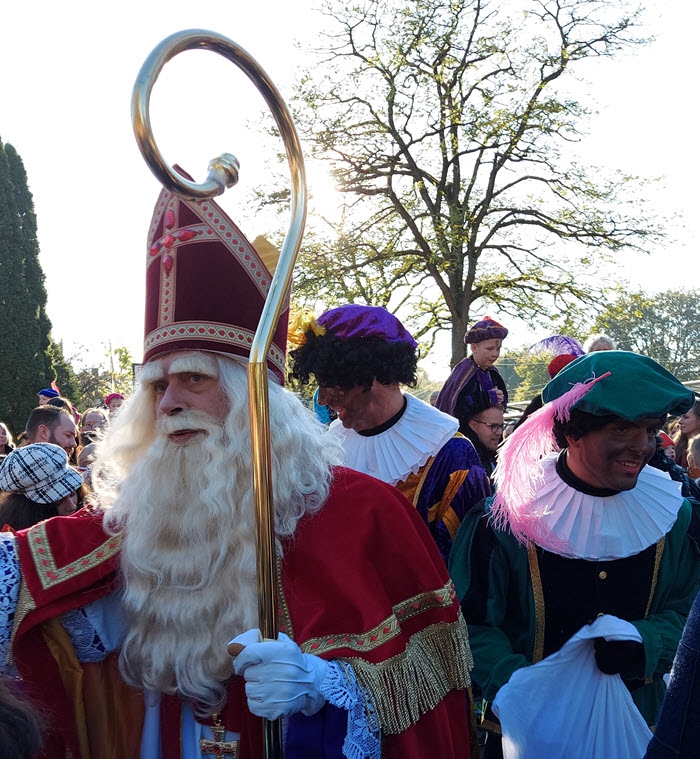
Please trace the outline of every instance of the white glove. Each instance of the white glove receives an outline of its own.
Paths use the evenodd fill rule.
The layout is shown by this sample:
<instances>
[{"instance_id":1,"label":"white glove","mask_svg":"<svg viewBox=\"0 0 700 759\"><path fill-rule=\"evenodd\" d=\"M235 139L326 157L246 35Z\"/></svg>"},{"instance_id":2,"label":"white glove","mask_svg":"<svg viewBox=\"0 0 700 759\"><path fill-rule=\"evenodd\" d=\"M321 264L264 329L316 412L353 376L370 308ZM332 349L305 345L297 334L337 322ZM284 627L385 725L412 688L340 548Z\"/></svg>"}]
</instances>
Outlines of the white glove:
<instances>
[{"instance_id":1,"label":"white glove","mask_svg":"<svg viewBox=\"0 0 700 759\"><path fill-rule=\"evenodd\" d=\"M319 657L302 653L297 644L281 632L277 641L260 641L260 632L256 628L238 636L230 642L246 646L235 659L233 665L235 673L244 677L246 681L245 688L250 711L257 716L272 720L298 713L310 716L319 711L325 703L325 698L318 692L328 670L328 663Z\"/></svg>"}]
</instances>

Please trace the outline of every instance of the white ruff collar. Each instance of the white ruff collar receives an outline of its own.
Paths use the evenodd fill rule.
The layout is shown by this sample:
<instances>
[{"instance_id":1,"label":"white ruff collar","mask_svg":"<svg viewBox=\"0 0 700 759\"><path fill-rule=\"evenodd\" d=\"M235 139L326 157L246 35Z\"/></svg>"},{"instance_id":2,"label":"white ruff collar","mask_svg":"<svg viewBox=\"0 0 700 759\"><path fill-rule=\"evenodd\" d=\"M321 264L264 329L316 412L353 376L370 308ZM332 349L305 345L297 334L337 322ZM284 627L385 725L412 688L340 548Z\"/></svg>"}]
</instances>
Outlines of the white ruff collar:
<instances>
[{"instance_id":1,"label":"white ruff collar","mask_svg":"<svg viewBox=\"0 0 700 759\"><path fill-rule=\"evenodd\" d=\"M684 499L681 495L681 484L670 479L668 474L649 466L643 467L635 487L631 490L604 497L587 495L566 484L556 472L556 460L559 454L554 452L543 460L542 478L536 487L535 508L541 510L535 543L544 549L565 557L593 560L609 560L627 557L639 553L662 538L672 528Z\"/></svg>"},{"instance_id":2,"label":"white ruff collar","mask_svg":"<svg viewBox=\"0 0 700 759\"><path fill-rule=\"evenodd\" d=\"M345 466L370 475L392 485L404 480L412 473L416 472L451 439L458 430L459 424L456 419L436 409L411 395L406 394L407 404L403 415L390 429L367 438L353 430L344 428L340 420L336 420L329 426L329 434L334 434L339 440L346 453Z\"/></svg>"}]
</instances>

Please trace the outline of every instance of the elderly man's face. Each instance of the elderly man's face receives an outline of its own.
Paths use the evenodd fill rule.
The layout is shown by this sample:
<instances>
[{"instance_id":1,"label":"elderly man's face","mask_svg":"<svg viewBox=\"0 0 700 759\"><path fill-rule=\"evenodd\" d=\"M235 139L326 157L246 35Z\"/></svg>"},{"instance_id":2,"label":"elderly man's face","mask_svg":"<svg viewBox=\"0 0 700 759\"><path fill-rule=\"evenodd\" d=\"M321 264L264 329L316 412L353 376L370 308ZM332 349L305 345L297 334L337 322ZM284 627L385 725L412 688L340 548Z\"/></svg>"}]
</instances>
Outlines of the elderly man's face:
<instances>
[{"instance_id":1,"label":"elderly man's face","mask_svg":"<svg viewBox=\"0 0 700 759\"><path fill-rule=\"evenodd\" d=\"M183 354L172 353L167 355L158 361L159 375L151 384L154 392L156 418L183 416L183 420L187 418L186 411L197 411L202 412L219 424L223 424L229 409L229 405L219 381L215 362L211 357L197 353ZM167 435L172 441L183 444L206 432L195 425L187 423L180 429Z\"/></svg>"},{"instance_id":2,"label":"elderly man's face","mask_svg":"<svg viewBox=\"0 0 700 759\"><path fill-rule=\"evenodd\" d=\"M99 429L104 429L106 422L105 418L101 413L94 411L84 415L82 423L82 432L93 432Z\"/></svg>"},{"instance_id":3,"label":"elderly man's face","mask_svg":"<svg viewBox=\"0 0 700 759\"><path fill-rule=\"evenodd\" d=\"M619 491L630 490L635 487L640 472L652 457L656 449L656 437L664 419L649 417L632 422L622 419L607 424L602 429L590 432L577 440L568 437L567 463L573 474L586 483L594 487Z\"/></svg>"}]
</instances>

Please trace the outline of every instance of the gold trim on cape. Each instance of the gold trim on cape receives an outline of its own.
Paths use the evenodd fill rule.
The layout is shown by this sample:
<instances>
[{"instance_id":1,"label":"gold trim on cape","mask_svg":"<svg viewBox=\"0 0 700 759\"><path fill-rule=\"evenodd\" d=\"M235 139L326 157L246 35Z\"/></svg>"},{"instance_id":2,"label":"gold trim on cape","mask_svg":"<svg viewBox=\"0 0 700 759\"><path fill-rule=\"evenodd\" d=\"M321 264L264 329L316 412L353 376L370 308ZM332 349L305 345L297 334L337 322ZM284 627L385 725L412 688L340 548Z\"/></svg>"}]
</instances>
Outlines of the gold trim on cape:
<instances>
[{"instance_id":1,"label":"gold trim on cape","mask_svg":"<svg viewBox=\"0 0 700 759\"><path fill-rule=\"evenodd\" d=\"M660 565L665 545L665 535L656 543L656 549L653 574L651 583L649 596L644 617L646 619L650 613L651 607L658 581Z\"/></svg>"},{"instance_id":2,"label":"gold trim on cape","mask_svg":"<svg viewBox=\"0 0 700 759\"><path fill-rule=\"evenodd\" d=\"M84 556L62 567L57 566L46 531L46 521L35 525L27 536L27 541L42 589L46 590L92 569L118 553L121 548L122 540L120 536L108 537L103 544Z\"/></svg>"},{"instance_id":3,"label":"gold trim on cape","mask_svg":"<svg viewBox=\"0 0 700 759\"><path fill-rule=\"evenodd\" d=\"M442 588L419 594L396 605L392 608L393 614L368 631L357 633L341 633L312 638L298 644L303 652L319 655L335 649L350 649L354 651L367 651L376 649L401 633L400 625L407 619L436 608L453 606L456 595L452 582L448 581Z\"/></svg>"},{"instance_id":4,"label":"gold trim on cape","mask_svg":"<svg viewBox=\"0 0 700 759\"><path fill-rule=\"evenodd\" d=\"M466 623L460 611L457 621L451 623L441 622L428 627L412 636L404 652L378 664L373 664L362 659L349 658L360 687L372 693L373 701L382 731L386 734L398 734L417 722L421 716L432 709L453 689L467 690L471 684L470 674L473 664Z\"/></svg>"},{"instance_id":5,"label":"gold trim on cape","mask_svg":"<svg viewBox=\"0 0 700 759\"><path fill-rule=\"evenodd\" d=\"M528 559L534 600L535 612L535 632L533 650L533 658L532 663L536 663L542 660L544 647L545 605L541 577L537 555L537 547L534 543L530 543L527 548Z\"/></svg>"}]
</instances>

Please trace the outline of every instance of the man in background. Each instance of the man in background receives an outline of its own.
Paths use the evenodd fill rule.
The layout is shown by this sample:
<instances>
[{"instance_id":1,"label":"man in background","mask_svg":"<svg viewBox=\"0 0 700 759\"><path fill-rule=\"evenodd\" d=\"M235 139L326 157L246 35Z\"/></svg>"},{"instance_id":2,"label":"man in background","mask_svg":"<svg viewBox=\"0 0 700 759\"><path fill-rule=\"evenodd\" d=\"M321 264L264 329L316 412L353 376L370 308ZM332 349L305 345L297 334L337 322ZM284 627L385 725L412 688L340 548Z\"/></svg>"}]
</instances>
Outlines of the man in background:
<instances>
[{"instance_id":1,"label":"man in background","mask_svg":"<svg viewBox=\"0 0 700 759\"><path fill-rule=\"evenodd\" d=\"M306 384L313 375L318 383L318 403L329 406L339 417L329 426L329 434L340 442L346 453L345 466L373 476L398 488L412 503L430 530L446 562L455 533L464 515L491 492L488 477L471 442L459 433L457 420L402 390L402 386L415 387L417 380L417 343L399 320L384 308L351 304L326 311L316 321L312 316L290 340L300 344L291 354L292 376Z\"/></svg>"}]
</instances>

